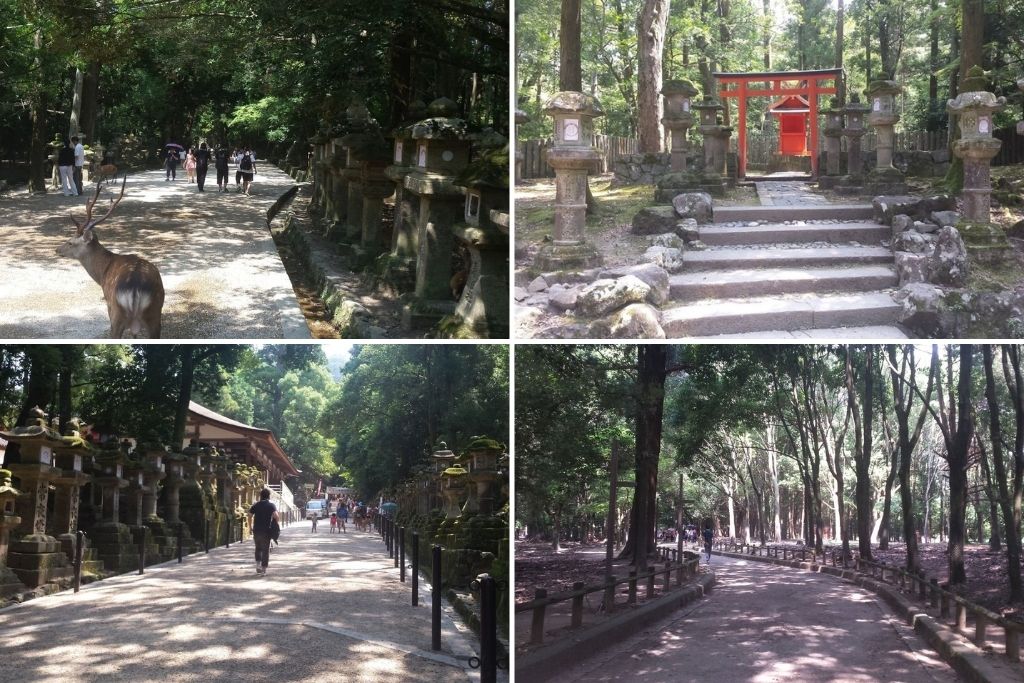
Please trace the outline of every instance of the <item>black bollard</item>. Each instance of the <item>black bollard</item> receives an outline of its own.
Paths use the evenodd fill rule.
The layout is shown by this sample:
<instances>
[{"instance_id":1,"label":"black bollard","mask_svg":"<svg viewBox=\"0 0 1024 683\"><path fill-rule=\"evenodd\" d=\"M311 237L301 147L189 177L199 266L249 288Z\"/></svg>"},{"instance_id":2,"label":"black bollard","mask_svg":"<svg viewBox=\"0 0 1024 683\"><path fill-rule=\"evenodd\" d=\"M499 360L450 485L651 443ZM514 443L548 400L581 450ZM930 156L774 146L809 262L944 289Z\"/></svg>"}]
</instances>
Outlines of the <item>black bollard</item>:
<instances>
[{"instance_id":1,"label":"black bollard","mask_svg":"<svg viewBox=\"0 0 1024 683\"><path fill-rule=\"evenodd\" d=\"M182 563L183 559L183 522L179 521L178 525L177 546L178 563Z\"/></svg>"},{"instance_id":2,"label":"black bollard","mask_svg":"<svg viewBox=\"0 0 1024 683\"><path fill-rule=\"evenodd\" d=\"M403 529L401 526L396 524L393 531L394 535L392 542L392 546L394 562L394 567L397 568L400 566L399 551L399 547L401 543L401 536Z\"/></svg>"},{"instance_id":3,"label":"black bollard","mask_svg":"<svg viewBox=\"0 0 1024 683\"><path fill-rule=\"evenodd\" d=\"M412 594L411 603L413 607L418 606L418 589L419 567L419 533L416 531L412 531L412 555L411 566L412 588Z\"/></svg>"},{"instance_id":4,"label":"black bollard","mask_svg":"<svg viewBox=\"0 0 1024 683\"><path fill-rule=\"evenodd\" d=\"M480 683L496 683L497 661L497 615L496 582L489 574L482 574L479 579L481 608L480 615L480 634L481 638L480 647Z\"/></svg>"},{"instance_id":5,"label":"black bollard","mask_svg":"<svg viewBox=\"0 0 1024 683\"><path fill-rule=\"evenodd\" d=\"M405 566L405 528L400 525L398 534L399 556L400 582L405 582L406 567Z\"/></svg>"},{"instance_id":6,"label":"black bollard","mask_svg":"<svg viewBox=\"0 0 1024 683\"><path fill-rule=\"evenodd\" d=\"M441 546L436 544L432 546L432 589L431 593L432 625L432 650L437 651L441 650L441 603L442 599L441 574L442 550Z\"/></svg>"},{"instance_id":7,"label":"black bollard","mask_svg":"<svg viewBox=\"0 0 1024 683\"><path fill-rule=\"evenodd\" d=\"M74 593L79 592L81 583L81 577L83 565L84 541L84 532L79 529L76 533L75 560L74 565Z\"/></svg>"},{"instance_id":8,"label":"black bollard","mask_svg":"<svg viewBox=\"0 0 1024 683\"><path fill-rule=\"evenodd\" d=\"M138 551L138 559L139 561L138 572L139 576L144 574L145 560L145 527L141 527L139 530Z\"/></svg>"},{"instance_id":9,"label":"black bollard","mask_svg":"<svg viewBox=\"0 0 1024 683\"><path fill-rule=\"evenodd\" d=\"M209 520L204 515L204 543L205 553L209 554Z\"/></svg>"},{"instance_id":10,"label":"black bollard","mask_svg":"<svg viewBox=\"0 0 1024 683\"><path fill-rule=\"evenodd\" d=\"M230 522L230 518L226 518L226 523L225 548L230 548L231 526Z\"/></svg>"},{"instance_id":11,"label":"black bollard","mask_svg":"<svg viewBox=\"0 0 1024 683\"><path fill-rule=\"evenodd\" d=\"M386 519L387 530L386 537L386 541L388 553L389 558L393 556L394 528L393 521L389 518Z\"/></svg>"}]
</instances>

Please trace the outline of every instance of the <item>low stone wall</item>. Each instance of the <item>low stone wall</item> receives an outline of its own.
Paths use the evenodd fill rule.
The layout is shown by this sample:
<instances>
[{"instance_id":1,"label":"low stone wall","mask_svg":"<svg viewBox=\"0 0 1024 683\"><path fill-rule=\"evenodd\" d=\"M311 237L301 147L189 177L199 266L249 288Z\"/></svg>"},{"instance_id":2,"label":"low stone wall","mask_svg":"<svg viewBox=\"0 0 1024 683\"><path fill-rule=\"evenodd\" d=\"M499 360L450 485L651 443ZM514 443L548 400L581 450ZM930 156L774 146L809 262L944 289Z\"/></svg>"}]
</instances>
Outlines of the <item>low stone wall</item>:
<instances>
[{"instance_id":1,"label":"low stone wall","mask_svg":"<svg viewBox=\"0 0 1024 683\"><path fill-rule=\"evenodd\" d=\"M625 155L617 159L612 166L615 184L653 184L658 177L668 172L670 165L670 155L666 153L640 154Z\"/></svg>"}]
</instances>

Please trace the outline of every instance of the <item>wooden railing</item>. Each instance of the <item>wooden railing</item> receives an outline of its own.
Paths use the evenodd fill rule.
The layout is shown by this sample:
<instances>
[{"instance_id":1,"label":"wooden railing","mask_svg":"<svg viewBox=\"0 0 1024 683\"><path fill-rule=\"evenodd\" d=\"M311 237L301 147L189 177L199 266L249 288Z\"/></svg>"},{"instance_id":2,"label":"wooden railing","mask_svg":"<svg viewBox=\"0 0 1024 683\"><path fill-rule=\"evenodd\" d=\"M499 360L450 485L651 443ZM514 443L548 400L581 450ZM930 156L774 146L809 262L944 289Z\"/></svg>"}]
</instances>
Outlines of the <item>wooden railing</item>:
<instances>
[{"instance_id":1,"label":"wooden railing","mask_svg":"<svg viewBox=\"0 0 1024 683\"><path fill-rule=\"evenodd\" d=\"M900 591L917 597L930 607L938 610L939 620L948 620L950 616L950 606L955 604L955 615L951 625L959 632L966 633L968 614L973 617L975 625L973 641L981 649L986 645L988 626L997 626L1004 630L1005 655L1013 662L1020 662L1020 635L1024 630L1024 624L1008 619L949 590L940 586L937 579L926 577L923 570L913 573L900 566L867 560L851 554L844 557L841 549L829 549L819 553L811 548L745 544L724 539L713 544L716 550L772 558L788 559L806 561L809 555L813 563L853 569L889 585L898 586Z\"/></svg>"},{"instance_id":2,"label":"wooden railing","mask_svg":"<svg viewBox=\"0 0 1024 683\"><path fill-rule=\"evenodd\" d=\"M641 582L645 583L646 599L652 599L655 595L657 578L662 576L663 592L672 591L672 575L675 574L675 587L681 587L684 581L697 576L700 558L684 559L680 562L667 559L678 555L676 549L660 549L659 556L665 561L664 568L653 567L641 575L635 568L630 570L628 577L622 578L611 576L603 584L587 586L582 582L574 582L572 590L548 596L546 589L536 588L533 600L515 605L515 613L532 612L529 644L534 645L543 644L547 607L556 604L571 601L570 629L580 628L583 624L583 605L585 597L590 594L603 593L603 605L606 613L610 613L622 605L616 603L617 586L628 585L628 591L625 606L636 605L638 588Z\"/></svg>"},{"instance_id":3,"label":"wooden railing","mask_svg":"<svg viewBox=\"0 0 1024 683\"><path fill-rule=\"evenodd\" d=\"M521 174L523 179L554 177L554 171L547 163L547 153L553 143L549 137L544 139L522 140L517 142L518 151L522 156ZM593 145L602 152L602 158L598 163L597 172L604 173L609 172L617 160L623 156L638 153L639 148L637 139L617 136L598 135L594 135Z\"/></svg>"}]
</instances>

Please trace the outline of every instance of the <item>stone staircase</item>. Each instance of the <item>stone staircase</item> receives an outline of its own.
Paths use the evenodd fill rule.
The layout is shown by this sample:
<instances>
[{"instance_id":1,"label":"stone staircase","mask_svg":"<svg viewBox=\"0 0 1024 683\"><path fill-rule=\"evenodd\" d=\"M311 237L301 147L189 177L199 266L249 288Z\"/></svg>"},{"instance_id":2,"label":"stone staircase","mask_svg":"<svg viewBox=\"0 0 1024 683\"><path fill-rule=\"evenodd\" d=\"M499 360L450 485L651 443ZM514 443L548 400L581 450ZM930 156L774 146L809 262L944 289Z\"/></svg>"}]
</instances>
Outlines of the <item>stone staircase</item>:
<instances>
[{"instance_id":1,"label":"stone staircase","mask_svg":"<svg viewBox=\"0 0 1024 683\"><path fill-rule=\"evenodd\" d=\"M871 205L815 205L807 206L763 206L715 208L716 224L701 226L698 236L708 249L685 252L682 272L670 278L671 302L662 307L662 326L668 337L763 337L881 339L906 338L895 322L899 307L890 294L898 282L891 250L881 243L890 237L890 228L873 222Z\"/></svg>"}]
</instances>

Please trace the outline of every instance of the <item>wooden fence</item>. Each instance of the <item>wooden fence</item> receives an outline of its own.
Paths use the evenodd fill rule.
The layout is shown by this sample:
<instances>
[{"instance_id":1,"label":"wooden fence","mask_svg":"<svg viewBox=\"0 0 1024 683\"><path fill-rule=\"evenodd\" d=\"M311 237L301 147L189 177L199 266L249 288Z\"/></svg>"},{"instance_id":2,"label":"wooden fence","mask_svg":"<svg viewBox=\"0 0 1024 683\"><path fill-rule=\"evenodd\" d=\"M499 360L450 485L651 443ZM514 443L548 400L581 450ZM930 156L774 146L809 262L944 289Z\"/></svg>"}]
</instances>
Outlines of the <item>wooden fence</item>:
<instances>
[{"instance_id":1,"label":"wooden fence","mask_svg":"<svg viewBox=\"0 0 1024 683\"><path fill-rule=\"evenodd\" d=\"M554 172L547 163L547 151L551 146L552 142L551 138L542 139L517 141L517 148L523 159L522 164L522 179L554 177ZM605 173L610 171L617 160L622 156L639 153L638 139L616 136L594 135L594 146L602 152L602 158L599 173Z\"/></svg>"}]
</instances>

